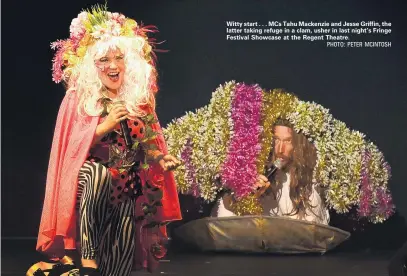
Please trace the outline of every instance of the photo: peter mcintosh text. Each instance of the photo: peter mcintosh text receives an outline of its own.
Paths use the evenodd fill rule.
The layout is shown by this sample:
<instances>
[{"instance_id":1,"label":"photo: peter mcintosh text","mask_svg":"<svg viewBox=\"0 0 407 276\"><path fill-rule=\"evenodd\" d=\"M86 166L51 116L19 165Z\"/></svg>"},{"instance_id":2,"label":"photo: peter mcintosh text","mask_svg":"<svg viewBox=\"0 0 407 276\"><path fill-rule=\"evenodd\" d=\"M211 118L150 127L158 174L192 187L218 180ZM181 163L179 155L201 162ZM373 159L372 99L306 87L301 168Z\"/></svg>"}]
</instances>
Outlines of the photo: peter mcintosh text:
<instances>
[{"instance_id":1,"label":"photo: peter mcintosh text","mask_svg":"<svg viewBox=\"0 0 407 276\"><path fill-rule=\"evenodd\" d=\"M334 47L351 48L387 48L391 47L392 42L376 42L368 41L362 42L358 41L350 42L351 41L345 42L341 42L335 41L337 42L327 42L327 47L331 47L336 48Z\"/></svg>"}]
</instances>

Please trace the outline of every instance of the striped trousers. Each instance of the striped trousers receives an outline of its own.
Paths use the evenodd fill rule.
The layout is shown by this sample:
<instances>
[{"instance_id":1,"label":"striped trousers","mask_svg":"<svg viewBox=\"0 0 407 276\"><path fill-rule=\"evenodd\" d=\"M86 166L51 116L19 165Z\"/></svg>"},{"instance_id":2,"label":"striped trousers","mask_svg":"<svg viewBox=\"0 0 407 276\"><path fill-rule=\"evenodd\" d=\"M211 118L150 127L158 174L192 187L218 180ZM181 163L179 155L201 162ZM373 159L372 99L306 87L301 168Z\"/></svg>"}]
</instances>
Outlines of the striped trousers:
<instances>
[{"instance_id":1,"label":"striped trousers","mask_svg":"<svg viewBox=\"0 0 407 276\"><path fill-rule=\"evenodd\" d=\"M86 161L80 170L78 178L79 183L77 197L79 216L81 255L83 259L95 259L103 276L129 276L131 272L135 247L135 198L129 198L117 205L110 204L110 197L112 186L111 176L106 167L98 163Z\"/></svg>"}]
</instances>

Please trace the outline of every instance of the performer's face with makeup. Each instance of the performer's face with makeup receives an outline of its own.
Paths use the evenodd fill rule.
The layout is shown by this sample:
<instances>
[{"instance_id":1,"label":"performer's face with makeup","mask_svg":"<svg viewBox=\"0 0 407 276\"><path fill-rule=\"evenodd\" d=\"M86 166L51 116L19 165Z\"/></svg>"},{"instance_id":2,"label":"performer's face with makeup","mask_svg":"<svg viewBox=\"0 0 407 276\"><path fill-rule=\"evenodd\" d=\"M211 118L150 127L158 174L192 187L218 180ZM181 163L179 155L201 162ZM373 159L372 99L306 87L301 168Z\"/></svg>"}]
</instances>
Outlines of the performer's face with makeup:
<instances>
[{"instance_id":1,"label":"performer's face with makeup","mask_svg":"<svg viewBox=\"0 0 407 276\"><path fill-rule=\"evenodd\" d=\"M283 163L283 167L284 166L289 163L292 157L293 149L293 142L292 144L293 136L293 131L291 128L284 126L278 126L278 125L274 127L274 154L276 159L281 159Z\"/></svg>"},{"instance_id":2,"label":"performer's face with makeup","mask_svg":"<svg viewBox=\"0 0 407 276\"><path fill-rule=\"evenodd\" d=\"M95 61L96 67L98 68L99 76L104 86L109 90L114 93L119 89L123 82L125 70L124 55L117 49L113 50L109 50L106 55L103 56Z\"/></svg>"}]
</instances>

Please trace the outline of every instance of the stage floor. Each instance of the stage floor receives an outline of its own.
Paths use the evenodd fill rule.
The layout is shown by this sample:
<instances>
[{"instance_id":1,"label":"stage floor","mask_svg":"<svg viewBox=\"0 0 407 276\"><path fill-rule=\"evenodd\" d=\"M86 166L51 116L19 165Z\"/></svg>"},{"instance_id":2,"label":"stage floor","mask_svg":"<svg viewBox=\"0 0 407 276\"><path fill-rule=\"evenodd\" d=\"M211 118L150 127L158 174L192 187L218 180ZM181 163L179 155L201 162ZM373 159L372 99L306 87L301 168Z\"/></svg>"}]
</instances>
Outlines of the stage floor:
<instances>
[{"instance_id":1,"label":"stage floor","mask_svg":"<svg viewBox=\"0 0 407 276\"><path fill-rule=\"evenodd\" d=\"M372 251L367 249L357 251L345 249L334 250L325 254L288 256L274 255L257 255L217 253L202 253L188 250L180 245L173 243L166 259L162 261L159 269L153 273L141 271L134 272L131 276L142 275L174 275L203 276L249 276L253 275L260 276L272 275L283 276L299 276L303 275L322 276L383 276L388 275L387 266L391 258L397 250L376 250ZM35 240L2 240L1 275L14 276L23 276L31 264L37 262L39 257L35 250Z\"/></svg>"}]
</instances>

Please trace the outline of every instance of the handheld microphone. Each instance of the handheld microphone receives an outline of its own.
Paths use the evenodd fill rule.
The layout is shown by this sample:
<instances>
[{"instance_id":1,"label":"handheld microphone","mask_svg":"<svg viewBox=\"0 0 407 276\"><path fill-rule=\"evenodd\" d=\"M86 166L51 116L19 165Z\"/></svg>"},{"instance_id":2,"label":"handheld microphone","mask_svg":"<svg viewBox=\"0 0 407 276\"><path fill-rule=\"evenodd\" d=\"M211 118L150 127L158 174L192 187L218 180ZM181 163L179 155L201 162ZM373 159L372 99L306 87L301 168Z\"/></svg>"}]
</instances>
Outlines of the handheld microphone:
<instances>
[{"instance_id":1,"label":"handheld microphone","mask_svg":"<svg viewBox=\"0 0 407 276\"><path fill-rule=\"evenodd\" d=\"M123 119L125 120L120 121L120 126L122 134L125 144L125 145L129 150L132 146L132 142L131 135L127 122L127 119ZM120 100L118 101L113 102L113 106L118 105L125 105L125 102Z\"/></svg>"},{"instance_id":2,"label":"handheld microphone","mask_svg":"<svg viewBox=\"0 0 407 276\"><path fill-rule=\"evenodd\" d=\"M280 159L276 159L271 165L266 167L265 174L265 175L270 182L271 182L272 179L277 170L282 168L282 160Z\"/></svg>"},{"instance_id":3,"label":"handheld microphone","mask_svg":"<svg viewBox=\"0 0 407 276\"><path fill-rule=\"evenodd\" d=\"M121 130L126 147L129 149L132 147L132 141L130 133L127 122L127 119L123 120L120 123Z\"/></svg>"},{"instance_id":4,"label":"handheld microphone","mask_svg":"<svg viewBox=\"0 0 407 276\"><path fill-rule=\"evenodd\" d=\"M282 159L277 159L271 164L266 166L265 175L270 183L272 183L272 179L277 171L277 170L283 168ZM271 192L273 195L275 200L276 198L276 196L271 186L264 192L264 195L269 195Z\"/></svg>"}]
</instances>

